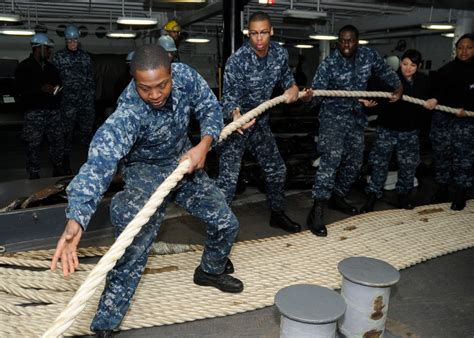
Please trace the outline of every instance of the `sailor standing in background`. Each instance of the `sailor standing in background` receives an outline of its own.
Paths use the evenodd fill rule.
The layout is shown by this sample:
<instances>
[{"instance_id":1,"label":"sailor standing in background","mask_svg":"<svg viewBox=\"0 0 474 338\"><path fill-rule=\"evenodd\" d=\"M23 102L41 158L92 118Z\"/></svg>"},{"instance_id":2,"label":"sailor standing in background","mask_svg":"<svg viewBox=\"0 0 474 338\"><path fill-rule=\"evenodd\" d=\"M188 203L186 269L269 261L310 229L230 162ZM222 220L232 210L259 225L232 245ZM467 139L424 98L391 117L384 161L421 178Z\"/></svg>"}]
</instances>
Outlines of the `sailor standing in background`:
<instances>
[{"instance_id":1,"label":"sailor standing in background","mask_svg":"<svg viewBox=\"0 0 474 338\"><path fill-rule=\"evenodd\" d=\"M64 175L62 166L64 153L64 132L59 108L60 92L60 79L58 71L48 60L51 54L52 44L45 33L37 33L32 37L31 42L32 54L17 66L15 73L15 82L21 99L21 103L24 110L24 119L22 137L26 144L27 150L27 158L26 169L29 175L29 179L40 179L40 148L43 138L46 137L48 141L49 158L53 165L53 171L52 176L60 176Z\"/></svg>"},{"instance_id":2,"label":"sailor standing in background","mask_svg":"<svg viewBox=\"0 0 474 338\"><path fill-rule=\"evenodd\" d=\"M66 48L60 50L54 54L52 61L55 66L59 70L63 87L63 93L61 103L61 111L63 122L65 129L64 170L69 174L71 173L70 162L70 157L73 139L73 135L76 128L80 139L81 144L87 147L92 136L95 119L95 84L93 76L93 69L90 56L80 47L79 42L80 33L77 27L70 25L65 30Z\"/></svg>"}]
</instances>

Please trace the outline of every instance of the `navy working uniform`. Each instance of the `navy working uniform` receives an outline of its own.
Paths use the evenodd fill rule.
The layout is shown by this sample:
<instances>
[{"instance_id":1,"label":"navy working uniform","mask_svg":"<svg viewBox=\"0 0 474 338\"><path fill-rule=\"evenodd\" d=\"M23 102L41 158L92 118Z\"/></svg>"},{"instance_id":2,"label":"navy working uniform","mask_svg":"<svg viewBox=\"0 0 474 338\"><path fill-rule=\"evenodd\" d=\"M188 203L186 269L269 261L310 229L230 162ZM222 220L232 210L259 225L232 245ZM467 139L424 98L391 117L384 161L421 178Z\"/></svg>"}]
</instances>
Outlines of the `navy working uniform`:
<instances>
[{"instance_id":1,"label":"navy working uniform","mask_svg":"<svg viewBox=\"0 0 474 338\"><path fill-rule=\"evenodd\" d=\"M202 137L207 135L217 140L223 124L221 110L215 97L202 77L190 67L180 63L173 63L172 68L172 92L163 108L153 109L140 98L133 80L119 98L117 109L98 130L91 143L88 160L68 187L69 205L66 218L78 221L85 229L103 194L107 188L120 163L125 186L124 190L115 195L111 204L111 218L117 237L144 205L156 189L176 167L181 156L193 147L187 135L191 112L200 123ZM190 175L186 175L136 237L123 256L108 274L106 286L101 298L96 315L91 325L92 331L111 330L118 327L129 306L146 264L151 245L158 232L168 203L173 200L193 215L207 223L207 237L201 263L202 270L213 275L222 273L238 231L238 221L226 203L223 194L202 169Z\"/></svg>"},{"instance_id":2,"label":"navy working uniform","mask_svg":"<svg viewBox=\"0 0 474 338\"><path fill-rule=\"evenodd\" d=\"M50 86L55 87L60 85L60 80L58 71L51 63L46 60L38 62L31 53L29 57L21 62L16 69L15 74L15 80L21 99L22 106L24 110L24 119L22 137L26 144L27 148L27 158L26 169L31 178L39 178L40 166L40 148L43 138L46 137L48 141L48 147L49 157L55 169L62 166L64 151L64 132L59 107L60 95L56 95L42 90L42 86Z\"/></svg>"},{"instance_id":3,"label":"navy working uniform","mask_svg":"<svg viewBox=\"0 0 474 338\"><path fill-rule=\"evenodd\" d=\"M376 198L381 198L383 194L383 188L387 177L392 151L396 152L398 167L398 178L396 186L396 190L397 194L408 194L413 188L416 169L420 161L419 146L419 129L421 125L423 117L427 117L427 110L421 106L404 101L399 101L392 103L385 100L379 103L378 124L374 144L369 157L369 163L371 166L371 180L365 190L368 195L375 194ZM413 75L412 81L408 81L402 74L400 69L397 73L401 81L406 95L426 100L431 92L428 76L418 72Z\"/></svg>"},{"instance_id":4,"label":"navy working uniform","mask_svg":"<svg viewBox=\"0 0 474 338\"><path fill-rule=\"evenodd\" d=\"M320 125L319 130L318 151L321 155L319 167L317 171L311 197L316 200L328 200L333 192L340 197L346 196L357 177L363 160L364 142L364 129L367 124L367 117L361 105L356 98L327 97L322 99L319 117ZM323 60L316 73L312 83L312 89L342 90L365 91L369 77L375 75L394 89L400 87L400 80L390 66L386 64L376 51L367 47L359 46L353 58L346 58L342 56L339 50L335 50L332 54ZM313 104L317 103L320 99L313 99Z\"/></svg>"},{"instance_id":5,"label":"navy working uniform","mask_svg":"<svg viewBox=\"0 0 474 338\"><path fill-rule=\"evenodd\" d=\"M435 181L441 186L447 187L452 182L457 189L469 189L473 183L474 161L474 117L459 118L453 114L439 111L434 111L433 116L430 136L432 144L435 167ZM463 108L474 112L474 63L472 59L468 62L464 62L456 58L438 71L437 88L436 98L440 104L456 108Z\"/></svg>"},{"instance_id":6,"label":"navy working uniform","mask_svg":"<svg viewBox=\"0 0 474 338\"><path fill-rule=\"evenodd\" d=\"M95 110L94 106L95 98L95 84L93 76L93 68L90 55L79 47L75 52L65 48L55 53L52 59L53 63L59 70L63 87L62 91L61 110L64 125L66 134L65 149L65 155L67 159L70 156L72 145L74 129L77 128L79 135L81 144L88 145L92 136L95 118Z\"/></svg>"},{"instance_id":7,"label":"navy working uniform","mask_svg":"<svg viewBox=\"0 0 474 338\"><path fill-rule=\"evenodd\" d=\"M224 116L232 122L232 113L236 108L240 108L240 112L244 114L271 98L274 87L278 84L285 90L295 84L294 78L288 66L288 52L276 43L270 41L267 55L262 58L258 57L248 41L227 60L224 76L223 98L222 103ZM242 135L234 133L222 145L219 169L218 185L226 195L226 200L230 204L234 197L241 165L241 160L245 149L249 149L260 165L263 171L265 179L267 196L267 202L271 210L281 211L285 208L284 189L286 174L286 167L277 147L275 140L268 123L269 113L264 113L258 118L256 123Z\"/></svg>"}]
</instances>

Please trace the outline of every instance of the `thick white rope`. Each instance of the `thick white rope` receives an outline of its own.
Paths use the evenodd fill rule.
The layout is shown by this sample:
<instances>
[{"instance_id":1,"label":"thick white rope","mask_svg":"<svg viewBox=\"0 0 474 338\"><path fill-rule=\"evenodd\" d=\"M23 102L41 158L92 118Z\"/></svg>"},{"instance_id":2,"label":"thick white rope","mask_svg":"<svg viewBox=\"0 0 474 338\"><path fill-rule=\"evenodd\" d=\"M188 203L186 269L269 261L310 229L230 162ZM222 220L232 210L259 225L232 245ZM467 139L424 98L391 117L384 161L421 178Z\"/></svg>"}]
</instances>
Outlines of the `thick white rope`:
<instances>
[{"instance_id":1,"label":"thick white rope","mask_svg":"<svg viewBox=\"0 0 474 338\"><path fill-rule=\"evenodd\" d=\"M122 256L127 248L141 229L149 220L166 197L182 178L188 170L190 163L188 159L179 164L177 168L170 175L156 190L145 205L128 225L117 239L110 249L100 260L65 308L42 337L57 337L62 335L73 323L75 319L83 310L89 298L93 295L97 288L103 281L108 273ZM287 100L287 95L281 95L263 103L227 126L221 131L219 142L220 142L248 122L268 109ZM313 96L333 96L356 97L390 97L391 93L382 92L342 91L313 90ZM456 113L455 109L447 107L451 113ZM419 101L417 104L424 104L423 100L413 99ZM469 116L474 116L474 113L466 111ZM403 96L404 100L412 99L407 96ZM299 97L303 96L303 92L299 92Z\"/></svg>"},{"instance_id":2,"label":"thick white rope","mask_svg":"<svg viewBox=\"0 0 474 338\"><path fill-rule=\"evenodd\" d=\"M313 96L346 97L357 97L390 98L392 95L392 93L379 91L355 91L333 90L312 90ZM426 101L406 95L402 95L402 100L423 106L426 102ZM459 110L459 108L454 108L442 105L437 105L433 110L438 110L450 113L456 114ZM474 112L466 110L466 116L474 117ZM301 91L300 94L301 97Z\"/></svg>"}]
</instances>

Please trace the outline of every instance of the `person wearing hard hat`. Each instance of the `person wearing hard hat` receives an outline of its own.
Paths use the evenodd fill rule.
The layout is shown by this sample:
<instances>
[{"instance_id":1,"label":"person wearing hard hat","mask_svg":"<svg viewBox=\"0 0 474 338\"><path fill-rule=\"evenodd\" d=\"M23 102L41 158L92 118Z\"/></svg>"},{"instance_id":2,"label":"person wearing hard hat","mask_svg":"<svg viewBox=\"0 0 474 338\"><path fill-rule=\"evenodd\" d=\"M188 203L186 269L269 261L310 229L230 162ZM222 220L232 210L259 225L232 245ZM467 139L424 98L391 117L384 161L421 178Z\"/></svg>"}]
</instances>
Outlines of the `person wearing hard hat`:
<instances>
[{"instance_id":1,"label":"person wearing hard hat","mask_svg":"<svg viewBox=\"0 0 474 338\"><path fill-rule=\"evenodd\" d=\"M26 168L30 179L40 179L40 148L43 138L47 138L49 150L49 157L53 165L53 176L60 176L64 174L62 166L64 151L64 135L59 106L61 82L58 71L48 60L51 54L52 42L45 33L36 33L31 39L32 52L29 57L21 62L17 67L15 73L15 81L24 111L24 119L22 137L26 144L27 156Z\"/></svg>"},{"instance_id":2,"label":"person wearing hard hat","mask_svg":"<svg viewBox=\"0 0 474 338\"><path fill-rule=\"evenodd\" d=\"M164 29L166 32L175 42L177 45L180 36L181 30L179 23L175 20L174 19L169 21L168 22L164 27Z\"/></svg>"},{"instance_id":3,"label":"person wearing hard hat","mask_svg":"<svg viewBox=\"0 0 474 338\"><path fill-rule=\"evenodd\" d=\"M66 134L65 147L64 168L67 173L71 173L70 162L70 157L73 139L73 134L76 127L79 134L81 145L88 146L92 135L95 118L94 100L95 102L95 84L93 76L93 69L90 56L79 45L80 32L76 26L68 25L65 30L66 48L55 53L52 60L54 65L58 68L64 88L61 103L61 111Z\"/></svg>"},{"instance_id":4,"label":"person wearing hard hat","mask_svg":"<svg viewBox=\"0 0 474 338\"><path fill-rule=\"evenodd\" d=\"M174 41L171 37L167 35L164 35L160 37L158 41L159 45L163 47L168 54L171 63L172 62L177 62L179 61L176 53L177 49Z\"/></svg>"}]
</instances>

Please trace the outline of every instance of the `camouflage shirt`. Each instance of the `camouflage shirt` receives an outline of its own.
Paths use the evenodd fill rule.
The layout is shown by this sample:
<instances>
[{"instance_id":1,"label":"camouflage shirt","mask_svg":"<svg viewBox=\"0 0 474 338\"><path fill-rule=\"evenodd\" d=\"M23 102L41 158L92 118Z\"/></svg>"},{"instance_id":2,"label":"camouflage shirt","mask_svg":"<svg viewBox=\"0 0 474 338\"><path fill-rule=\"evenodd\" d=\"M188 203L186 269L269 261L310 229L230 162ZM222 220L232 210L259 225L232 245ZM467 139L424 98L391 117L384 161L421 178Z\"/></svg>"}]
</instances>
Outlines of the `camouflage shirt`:
<instances>
[{"instance_id":1,"label":"camouflage shirt","mask_svg":"<svg viewBox=\"0 0 474 338\"><path fill-rule=\"evenodd\" d=\"M93 74L93 67L89 54L80 48L75 52L71 52L66 48L56 52L53 56L52 62L59 71L63 86L63 95L80 96L80 93L86 91L95 91L95 84Z\"/></svg>"},{"instance_id":2,"label":"camouflage shirt","mask_svg":"<svg viewBox=\"0 0 474 338\"><path fill-rule=\"evenodd\" d=\"M270 42L267 56L262 58L258 57L248 41L227 60L224 76L223 97L222 103L224 116L231 120L231 114L234 109L239 107L242 114L254 108L260 104L270 99L274 87L278 84L285 90L292 86L295 82L293 75L288 65L288 52L275 42ZM261 120L265 121L269 118L265 113Z\"/></svg>"},{"instance_id":3,"label":"camouflage shirt","mask_svg":"<svg viewBox=\"0 0 474 338\"><path fill-rule=\"evenodd\" d=\"M324 59L317 70L312 83L312 89L342 90L357 91L365 91L370 77L374 75L384 82L394 90L400 87L401 83L399 78L395 72L383 59L376 51L370 48L359 46L355 55L353 58L344 58L337 49ZM322 100L320 114L320 118L324 118L328 117L336 120L341 120L350 116L356 118L357 123L365 126L367 123L367 117L362 106L358 101L358 98L346 98L334 97L320 98L316 97L312 102L315 104Z\"/></svg>"},{"instance_id":4,"label":"camouflage shirt","mask_svg":"<svg viewBox=\"0 0 474 338\"><path fill-rule=\"evenodd\" d=\"M172 91L164 107L156 109L145 103L138 94L133 80L124 91L118 101L118 106L116 110L97 131L93 139L89 150L88 159L67 189L69 205L66 211L67 218L77 220L85 229L101 198L117 169L119 162L123 166L122 171L127 172L124 178L128 185L127 178L139 175L138 171L145 166L153 166L159 179L164 179L176 166L181 155L192 147L188 134L188 128L192 112L199 122L202 136L209 135L216 141L223 126L222 113L217 100L205 81L195 70L182 63L172 63Z\"/></svg>"}]
</instances>

